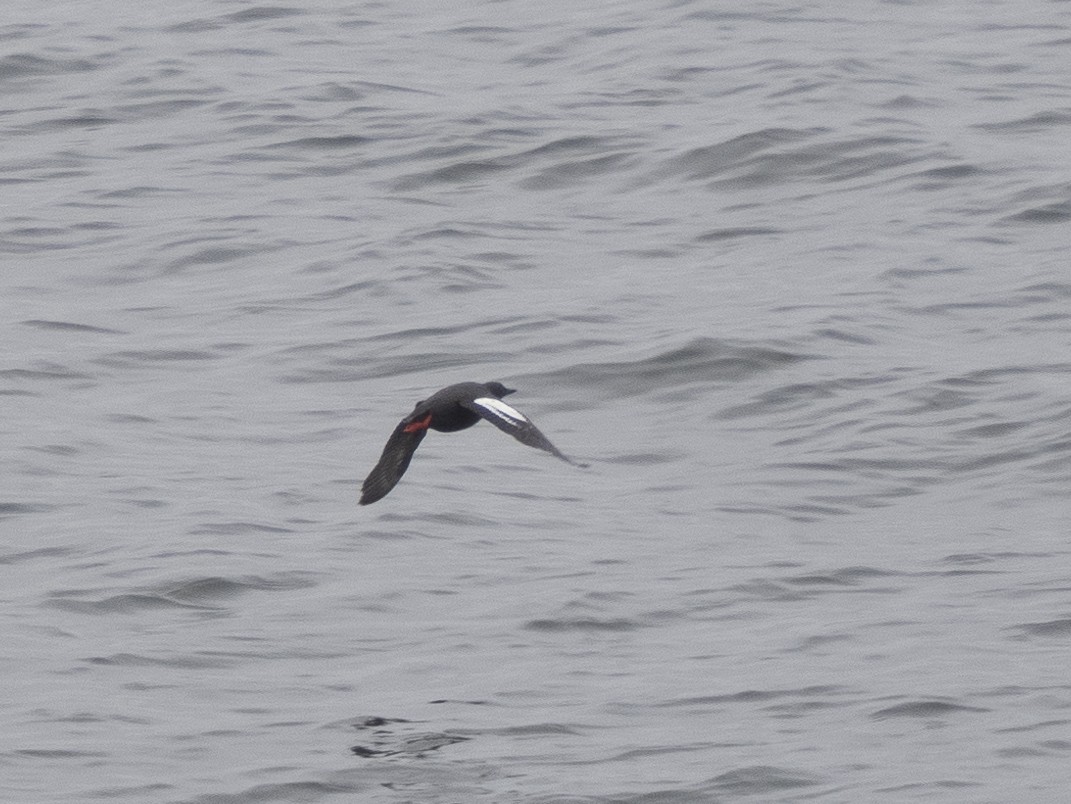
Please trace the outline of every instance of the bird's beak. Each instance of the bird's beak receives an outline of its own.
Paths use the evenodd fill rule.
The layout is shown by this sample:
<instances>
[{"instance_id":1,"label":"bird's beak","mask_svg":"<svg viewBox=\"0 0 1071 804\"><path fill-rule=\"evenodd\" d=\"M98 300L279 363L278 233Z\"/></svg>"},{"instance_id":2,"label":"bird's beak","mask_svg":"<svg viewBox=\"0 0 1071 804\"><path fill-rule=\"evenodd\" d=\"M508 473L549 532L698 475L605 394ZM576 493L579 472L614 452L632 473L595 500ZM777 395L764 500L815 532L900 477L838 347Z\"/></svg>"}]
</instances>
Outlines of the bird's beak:
<instances>
[{"instance_id":1,"label":"bird's beak","mask_svg":"<svg viewBox=\"0 0 1071 804\"><path fill-rule=\"evenodd\" d=\"M505 388L503 391L502 396L506 396L506 395L514 393L517 389L513 389Z\"/></svg>"}]
</instances>

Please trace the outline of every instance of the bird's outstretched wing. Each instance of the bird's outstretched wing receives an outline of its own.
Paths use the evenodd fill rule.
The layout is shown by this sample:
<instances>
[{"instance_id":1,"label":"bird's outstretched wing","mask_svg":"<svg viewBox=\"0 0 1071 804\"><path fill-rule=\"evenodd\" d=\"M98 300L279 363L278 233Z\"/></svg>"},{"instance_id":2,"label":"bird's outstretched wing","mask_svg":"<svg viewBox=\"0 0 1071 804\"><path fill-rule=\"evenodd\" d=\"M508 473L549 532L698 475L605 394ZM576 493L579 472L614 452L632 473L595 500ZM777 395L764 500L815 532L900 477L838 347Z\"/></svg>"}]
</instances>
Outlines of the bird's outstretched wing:
<instances>
[{"instance_id":1,"label":"bird's outstretched wing","mask_svg":"<svg viewBox=\"0 0 1071 804\"><path fill-rule=\"evenodd\" d=\"M578 466L586 466L572 460L558 450L524 414L499 399L491 397L479 397L470 402L466 401L459 403L524 444L547 452L571 464Z\"/></svg>"},{"instance_id":2,"label":"bird's outstretched wing","mask_svg":"<svg viewBox=\"0 0 1071 804\"><path fill-rule=\"evenodd\" d=\"M426 434L430 416L424 421L414 421L411 415L400 422L386 444L380 458L363 483L359 504L366 505L376 502L389 493L401 478L407 469L414 453Z\"/></svg>"}]
</instances>

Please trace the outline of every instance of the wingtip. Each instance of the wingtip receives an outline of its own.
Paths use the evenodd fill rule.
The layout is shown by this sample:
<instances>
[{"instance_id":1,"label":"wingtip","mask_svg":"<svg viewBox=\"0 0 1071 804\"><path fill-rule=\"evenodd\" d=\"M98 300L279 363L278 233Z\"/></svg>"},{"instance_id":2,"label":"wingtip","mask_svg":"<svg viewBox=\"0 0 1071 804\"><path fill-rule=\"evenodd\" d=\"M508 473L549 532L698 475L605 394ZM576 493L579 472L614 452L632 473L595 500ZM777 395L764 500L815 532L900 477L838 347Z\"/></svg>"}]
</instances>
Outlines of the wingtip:
<instances>
[{"instance_id":1,"label":"wingtip","mask_svg":"<svg viewBox=\"0 0 1071 804\"><path fill-rule=\"evenodd\" d=\"M376 491L368 490L370 491L363 491L358 501L358 505L365 506L374 503L383 498L387 494Z\"/></svg>"},{"instance_id":2,"label":"wingtip","mask_svg":"<svg viewBox=\"0 0 1071 804\"><path fill-rule=\"evenodd\" d=\"M361 489L361 494L357 504L364 506L369 505L378 501L384 497L391 489L383 490L374 486L368 486Z\"/></svg>"}]
</instances>

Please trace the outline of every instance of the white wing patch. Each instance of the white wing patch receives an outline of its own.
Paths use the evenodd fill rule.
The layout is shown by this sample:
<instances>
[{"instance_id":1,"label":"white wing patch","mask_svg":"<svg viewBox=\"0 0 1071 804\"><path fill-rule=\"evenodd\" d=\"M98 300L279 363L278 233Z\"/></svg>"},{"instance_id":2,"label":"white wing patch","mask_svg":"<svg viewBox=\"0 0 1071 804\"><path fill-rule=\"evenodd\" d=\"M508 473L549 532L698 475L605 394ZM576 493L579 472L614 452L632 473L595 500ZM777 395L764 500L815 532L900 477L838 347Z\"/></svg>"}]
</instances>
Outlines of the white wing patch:
<instances>
[{"instance_id":1,"label":"white wing patch","mask_svg":"<svg viewBox=\"0 0 1071 804\"><path fill-rule=\"evenodd\" d=\"M527 418L518 411L507 404L498 399L492 398L476 398L473 402L499 419L511 425L516 426L522 423L528 423Z\"/></svg>"}]
</instances>

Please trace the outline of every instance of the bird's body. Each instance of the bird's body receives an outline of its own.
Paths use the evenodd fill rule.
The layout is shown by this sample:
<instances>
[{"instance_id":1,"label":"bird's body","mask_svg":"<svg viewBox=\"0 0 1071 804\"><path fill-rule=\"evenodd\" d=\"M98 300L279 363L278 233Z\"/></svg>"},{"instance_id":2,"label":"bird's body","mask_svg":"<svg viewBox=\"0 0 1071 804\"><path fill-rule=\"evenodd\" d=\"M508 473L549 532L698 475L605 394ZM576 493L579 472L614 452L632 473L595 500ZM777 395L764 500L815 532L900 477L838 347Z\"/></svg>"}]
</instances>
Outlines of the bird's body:
<instances>
[{"instance_id":1,"label":"bird's body","mask_svg":"<svg viewBox=\"0 0 1071 804\"><path fill-rule=\"evenodd\" d=\"M501 399L514 391L497 382L484 383L466 382L446 387L416 405L413 411L398 424L388 441L378 462L363 483L360 504L366 505L381 499L396 485L408 467L414 453L429 429L445 432L454 432L466 429L485 419L523 443L548 452L569 463L574 463L558 450L535 426L528 418Z\"/></svg>"}]
</instances>

